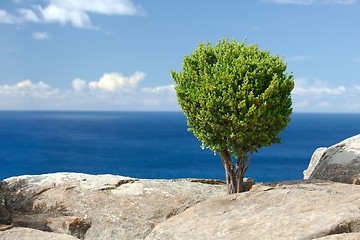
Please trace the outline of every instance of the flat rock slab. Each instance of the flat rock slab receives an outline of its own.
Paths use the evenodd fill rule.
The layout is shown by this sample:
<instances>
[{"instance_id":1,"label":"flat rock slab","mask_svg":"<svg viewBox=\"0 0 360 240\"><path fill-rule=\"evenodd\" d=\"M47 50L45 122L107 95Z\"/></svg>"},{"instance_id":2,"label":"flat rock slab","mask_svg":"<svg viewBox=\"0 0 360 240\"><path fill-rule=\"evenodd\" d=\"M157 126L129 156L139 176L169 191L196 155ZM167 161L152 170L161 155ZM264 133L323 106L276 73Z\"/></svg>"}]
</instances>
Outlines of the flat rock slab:
<instances>
[{"instance_id":1,"label":"flat rock slab","mask_svg":"<svg viewBox=\"0 0 360 240\"><path fill-rule=\"evenodd\" d=\"M0 231L0 239L3 240L78 240L78 238L73 237L69 235L65 234L46 232L34 229L18 227L5 231Z\"/></svg>"},{"instance_id":2,"label":"flat rock slab","mask_svg":"<svg viewBox=\"0 0 360 240\"><path fill-rule=\"evenodd\" d=\"M284 184L255 187L250 192L213 198L198 204L156 226L146 240L190 239L291 239L313 239L331 235L337 237L350 232L360 232L360 186L328 182L306 183L297 182L292 184ZM351 239L354 235L343 235ZM324 239L338 239L332 237Z\"/></svg>"},{"instance_id":3,"label":"flat rock slab","mask_svg":"<svg viewBox=\"0 0 360 240\"><path fill-rule=\"evenodd\" d=\"M211 197L226 195L226 188L224 184L206 184L189 180L146 180L110 175L92 175L76 173L57 173L31 176L23 176L6 179L1 183L6 199L8 211L14 216L13 225L19 227L26 227L63 233L67 233L79 238L99 240L124 239L144 239L157 224L182 212L192 206Z\"/></svg>"},{"instance_id":4,"label":"flat rock slab","mask_svg":"<svg viewBox=\"0 0 360 240\"><path fill-rule=\"evenodd\" d=\"M0 230L0 239L86 239L96 240L127 239L167 240L176 239L298 239L319 239L327 240L346 239L350 240L359 239L360 227L360 186L317 180L313 180L259 184L253 186L250 192L230 195L226 195L226 186L222 184L206 184L189 179L175 180L147 180L108 175L93 176L93 175L69 173L59 173L35 176L24 176L6 179L2 183L6 206L12 216L13 228Z\"/></svg>"}]
</instances>

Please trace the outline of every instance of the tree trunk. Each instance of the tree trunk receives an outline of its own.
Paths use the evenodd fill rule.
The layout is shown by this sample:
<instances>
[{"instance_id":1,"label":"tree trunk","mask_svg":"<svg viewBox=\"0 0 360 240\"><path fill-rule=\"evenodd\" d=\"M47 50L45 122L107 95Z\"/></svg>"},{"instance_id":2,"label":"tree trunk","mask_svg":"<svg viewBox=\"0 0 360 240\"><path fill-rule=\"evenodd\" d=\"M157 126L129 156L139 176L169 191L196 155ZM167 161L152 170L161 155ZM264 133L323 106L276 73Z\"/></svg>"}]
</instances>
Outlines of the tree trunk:
<instances>
[{"instance_id":1,"label":"tree trunk","mask_svg":"<svg viewBox=\"0 0 360 240\"><path fill-rule=\"evenodd\" d=\"M226 150L224 150L220 152L220 156L223 164L224 166L226 178L226 182L228 190L228 194L231 194L236 193L236 178L234 170L234 166L230 155L228 151Z\"/></svg>"},{"instance_id":2,"label":"tree trunk","mask_svg":"<svg viewBox=\"0 0 360 240\"><path fill-rule=\"evenodd\" d=\"M239 193L244 191L243 183L243 179L246 171L250 163L251 157L252 159L253 152L254 151L250 152L249 158L245 162L246 158L245 155L242 156L238 158L236 165L236 169L235 170L234 165L229 152L228 150L224 150L220 152L220 156L225 170L227 189L228 187L228 194Z\"/></svg>"}]
</instances>

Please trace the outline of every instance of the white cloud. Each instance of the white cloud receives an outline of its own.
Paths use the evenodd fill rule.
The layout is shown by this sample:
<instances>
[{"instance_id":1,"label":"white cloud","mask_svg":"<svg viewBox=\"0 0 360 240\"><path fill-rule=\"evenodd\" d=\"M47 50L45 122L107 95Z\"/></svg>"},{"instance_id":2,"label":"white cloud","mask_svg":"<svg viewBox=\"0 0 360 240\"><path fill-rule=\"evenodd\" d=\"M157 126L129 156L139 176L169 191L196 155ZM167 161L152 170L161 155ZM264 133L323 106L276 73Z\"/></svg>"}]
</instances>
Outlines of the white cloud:
<instances>
[{"instance_id":1,"label":"white cloud","mask_svg":"<svg viewBox=\"0 0 360 240\"><path fill-rule=\"evenodd\" d=\"M310 94L314 97L317 97L323 95L339 95L343 94L347 91L346 87L342 86L332 87L328 87L326 83L320 80L316 80L311 84L309 84L307 80L303 78L300 78L295 80L295 87L292 93L296 95L303 95Z\"/></svg>"},{"instance_id":2,"label":"white cloud","mask_svg":"<svg viewBox=\"0 0 360 240\"><path fill-rule=\"evenodd\" d=\"M30 80L25 80L21 82L20 82L15 85L18 90L46 90L50 89L50 86L41 81L37 83L34 83Z\"/></svg>"},{"instance_id":3,"label":"white cloud","mask_svg":"<svg viewBox=\"0 0 360 240\"><path fill-rule=\"evenodd\" d=\"M28 79L17 83L18 84L12 85L0 85L0 96L7 96L12 98L23 97L36 98L45 99L57 94L58 90L51 87L42 81L35 83Z\"/></svg>"},{"instance_id":4,"label":"white cloud","mask_svg":"<svg viewBox=\"0 0 360 240\"><path fill-rule=\"evenodd\" d=\"M74 79L72 83L72 88L73 86L74 91L78 92L82 92L83 91L87 88L86 81L85 81L81 79L77 78L75 79Z\"/></svg>"},{"instance_id":5,"label":"white cloud","mask_svg":"<svg viewBox=\"0 0 360 240\"><path fill-rule=\"evenodd\" d=\"M111 15L135 15L139 14L143 12L142 8L133 4L130 0L104 0L100 1L96 0L50 0L49 5L45 7L37 6L45 22L57 22L63 24L69 23L76 27L83 28L93 28L89 14L90 13L94 14Z\"/></svg>"},{"instance_id":6,"label":"white cloud","mask_svg":"<svg viewBox=\"0 0 360 240\"><path fill-rule=\"evenodd\" d=\"M89 83L79 78L74 79L71 83L72 88L64 89L55 88L42 81L34 82L28 79L12 85L0 85L0 109L10 109L14 110L18 109L37 110L43 109L54 110L180 110L177 101L174 89L174 85L166 85L155 87L139 87L140 81L144 78L145 74L141 72L137 72L130 76L124 76L118 73L106 73L97 81ZM295 88L292 93L294 111L299 112L355 112L360 113L360 85L346 86L331 86L323 81L309 81L303 78L295 80Z\"/></svg>"},{"instance_id":7,"label":"white cloud","mask_svg":"<svg viewBox=\"0 0 360 240\"><path fill-rule=\"evenodd\" d=\"M351 5L357 2L357 0L263 0L263 2L275 3L280 4L287 4L306 5L311 5L328 4L334 4L347 5Z\"/></svg>"},{"instance_id":8,"label":"white cloud","mask_svg":"<svg viewBox=\"0 0 360 240\"><path fill-rule=\"evenodd\" d=\"M17 21L16 17L8 13L7 11L0 9L0 23L13 24L17 22Z\"/></svg>"},{"instance_id":9,"label":"white cloud","mask_svg":"<svg viewBox=\"0 0 360 240\"><path fill-rule=\"evenodd\" d=\"M27 22L38 23L51 23L70 24L79 28L95 28L92 24L91 19L89 14L112 15L139 15L145 13L141 6L136 5L130 0L52 0L45 0L49 3L44 6L39 5L35 6L31 9L20 8L16 10L17 14L11 14L4 10L0 9L0 23L15 24L19 24ZM24 4L24 1L17 1L18 4Z\"/></svg>"},{"instance_id":10,"label":"white cloud","mask_svg":"<svg viewBox=\"0 0 360 240\"><path fill-rule=\"evenodd\" d=\"M177 101L175 94L171 93L170 89L160 88L161 95L155 91L144 92L142 88L135 88L140 80L139 79L145 74L138 72L129 77L120 77L127 79L125 85L122 85L121 91L118 89L110 94L108 90L100 91L93 89L89 89L88 84L85 80L77 78L72 81L72 89L57 89L43 82L34 82L30 80L25 80L12 85L0 85L0 109L15 110L127 110L154 110L159 111L172 110L180 110ZM104 74L103 78L107 79L112 76L118 79L121 74L113 74Z\"/></svg>"},{"instance_id":11,"label":"white cloud","mask_svg":"<svg viewBox=\"0 0 360 240\"><path fill-rule=\"evenodd\" d=\"M175 93L175 85L171 84L172 85L156 86L158 87L148 88L143 88L142 91L146 93L159 93L166 92Z\"/></svg>"},{"instance_id":12,"label":"white cloud","mask_svg":"<svg viewBox=\"0 0 360 240\"><path fill-rule=\"evenodd\" d=\"M142 11L140 6L136 6L129 0L100 0L102 1L94 0L51 0L49 6L55 6L58 8L73 11L87 12L100 14L111 15L134 15L138 14Z\"/></svg>"},{"instance_id":13,"label":"white cloud","mask_svg":"<svg viewBox=\"0 0 360 240\"><path fill-rule=\"evenodd\" d=\"M81 28L91 28L91 22L90 18L86 12L68 9L61 8L56 5L51 5L50 3L50 5L43 9L44 8L39 7L39 9L45 22L57 22L64 25L70 22L73 26Z\"/></svg>"},{"instance_id":14,"label":"white cloud","mask_svg":"<svg viewBox=\"0 0 360 240\"><path fill-rule=\"evenodd\" d=\"M37 40L45 40L50 38L48 33L46 32L34 32L32 35L33 38Z\"/></svg>"},{"instance_id":15,"label":"white cloud","mask_svg":"<svg viewBox=\"0 0 360 240\"><path fill-rule=\"evenodd\" d=\"M128 77L124 76L119 73L115 72L113 73L107 73L102 76L98 81L94 81L89 83L89 88L92 89L100 89L106 91L112 92L119 91L128 91L133 89L137 87L138 82L145 78L145 73L141 72L136 72L132 75Z\"/></svg>"},{"instance_id":16,"label":"white cloud","mask_svg":"<svg viewBox=\"0 0 360 240\"><path fill-rule=\"evenodd\" d=\"M40 20L36 14L35 13L35 12L29 9L18 9L17 12L19 12L20 16L19 18L21 22L32 22L36 23L40 22Z\"/></svg>"},{"instance_id":17,"label":"white cloud","mask_svg":"<svg viewBox=\"0 0 360 240\"><path fill-rule=\"evenodd\" d=\"M360 102L360 86L356 85L352 86L328 86L325 82L317 80L310 84L306 79L295 79L295 87L292 93L293 102L295 111L310 112L360 112L360 104L354 105L354 103Z\"/></svg>"},{"instance_id":18,"label":"white cloud","mask_svg":"<svg viewBox=\"0 0 360 240\"><path fill-rule=\"evenodd\" d=\"M307 87L295 86L294 91L293 89L293 94L299 95L312 94L315 96L324 95L338 95L342 94L346 92L346 88L344 86L340 86L332 88L328 87L321 87L311 86Z\"/></svg>"},{"instance_id":19,"label":"white cloud","mask_svg":"<svg viewBox=\"0 0 360 240\"><path fill-rule=\"evenodd\" d=\"M17 10L18 14L16 15L11 14L4 10L0 9L0 23L11 24L20 24L26 22L32 22L36 23L40 22L40 20L34 12L35 11L33 11L29 9L22 9L22 8Z\"/></svg>"}]
</instances>

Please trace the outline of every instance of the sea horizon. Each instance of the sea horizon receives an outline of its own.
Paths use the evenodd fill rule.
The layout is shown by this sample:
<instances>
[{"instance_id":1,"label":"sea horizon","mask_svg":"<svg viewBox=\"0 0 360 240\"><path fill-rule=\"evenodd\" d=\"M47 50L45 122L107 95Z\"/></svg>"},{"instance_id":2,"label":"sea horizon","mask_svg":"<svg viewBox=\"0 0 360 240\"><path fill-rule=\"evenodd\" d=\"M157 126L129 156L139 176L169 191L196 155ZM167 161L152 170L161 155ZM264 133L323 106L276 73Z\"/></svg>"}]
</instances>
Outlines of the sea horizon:
<instances>
[{"instance_id":1,"label":"sea horizon","mask_svg":"<svg viewBox=\"0 0 360 240\"><path fill-rule=\"evenodd\" d=\"M182 111L89 111L35 110L25 111L17 110L9 111L0 110L0 145L2 149L0 153L0 179L27 174L37 174L57 172L76 172L94 174L112 174L140 178L172 179L177 178L207 178L224 180L224 170L218 154L214 155L210 150L201 150L201 144L187 129L186 118ZM308 167L312 153L319 147L328 147L354 135L359 134L360 130L357 126L360 121L360 113L300 113L294 112L288 127L281 133L282 143L260 149L253 159L245 177L253 177L258 182L302 180L302 171Z\"/></svg>"}]
</instances>

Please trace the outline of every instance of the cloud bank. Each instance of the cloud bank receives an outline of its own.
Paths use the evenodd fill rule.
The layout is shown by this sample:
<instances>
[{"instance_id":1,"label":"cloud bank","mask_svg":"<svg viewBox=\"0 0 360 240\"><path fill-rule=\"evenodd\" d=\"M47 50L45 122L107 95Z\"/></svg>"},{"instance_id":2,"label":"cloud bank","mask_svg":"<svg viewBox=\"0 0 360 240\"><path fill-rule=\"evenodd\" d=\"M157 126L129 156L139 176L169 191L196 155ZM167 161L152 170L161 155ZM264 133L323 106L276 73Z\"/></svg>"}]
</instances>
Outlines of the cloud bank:
<instances>
[{"instance_id":1,"label":"cloud bank","mask_svg":"<svg viewBox=\"0 0 360 240\"><path fill-rule=\"evenodd\" d=\"M35 12L29 9L17 9L16 14L11 14L6 11L7 10L0 9L0 23L7 24L21 24L27 22L39 23L40 21L40 19L38 17L35 13Z\"/></svg>"},{"instance_id":2,"label":"cloud bank","mask_svg":"<svg viewBox=\"0 0 360 240\"><path fill-rule=\"evenodd\" d=\"M293 103L293 107L295 111L300 112L355 112L360 113L360 85L346 86L328 86L324 81L316 80L311 83L306 79L302 78L303 79L295 79L295 87L292 93Z\"/></svg>"},{"instance_id":3,"label":"cloud bank","mask_svg":"<svg viewBox=\"0 0 360 240\"><path fill-rule=\"evenodd\" d=\"M9 24L22 24L27 22L36 23L58 23L63 25L70 24L78 28L96 28L92 23L91 18L91 14L105 15L110 16L121 16L125 15L130 16L143 14L144 12L141 6L135 4L129 0L50 0L46 0L46 6L36 5L32 5L31 8L18 8L15 13L10 13L0 8L0 23ZM21 2L17 3L21 5Z\"/></svg>"},{"instance_id":4,"label":"cloud bank","mask_svg":"<svg viewBox=\"0 0 360 240\"><path fill-rule=\"evenodd\" d=\"M125 76L121 73L113 72L104 74L96 81L92 81L88 82L79 78L75 78L71 83L71 88L67 89L61 89L55 88L44 82L34 82L29 79L22 81L12 85L0 85L0 110L127 110L143 110L152 111L179 110L175 93L172 85L139 88L139 84L145 77L145 73L141 72L136 72L129 76Z\"/></svg>"},{"instance_id":5,"label":"cloud bank","mask_svg":"<svg viewBox=\"0 0 360 240\"><path fill-rule=\"evenodd\" d=\"M121 73L113 72L103 74L98 80L88 82L79 78L75 78L69 85L69 89L61 89L55 88L46 83L41 81L35 82L28 79L12 85L0 85L0 110L113 110L144 110L149 111L154 110L158 111L175 110L180 110L177 100L173 84L151 87L140 87L145 78L145 73L141 72L136 72L129 76L125 76ZM295 87L292 94L294 112L347 112L360 113L360 85L346 86L342 85L334 86L330 86L324 81L317 80L313 81L303 78L295 79Z\"/></svg>"},{"instance_id":6,"label":"cloud bank","mask_svg":"<svg viewBox=\"0 0 360 240\"><path fill-rule=\"evenodd\" d=\"M172 85L167 85L161 86L150 88L143 88L142 91L148 93L160 93L164 92L175 93L175 85L171 84Z\"/></svg>"}]
</instances>

